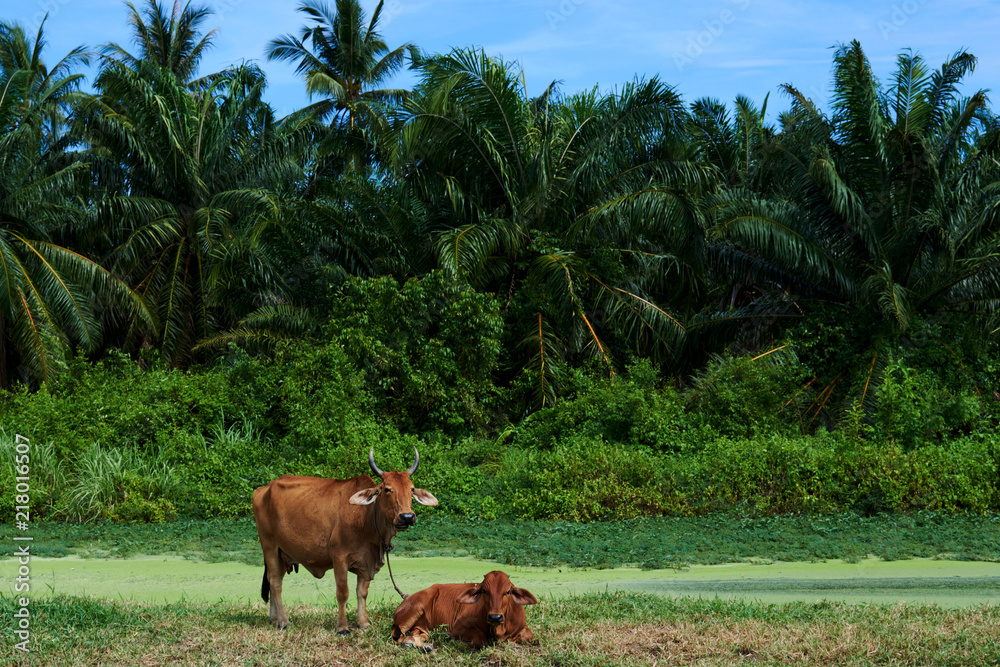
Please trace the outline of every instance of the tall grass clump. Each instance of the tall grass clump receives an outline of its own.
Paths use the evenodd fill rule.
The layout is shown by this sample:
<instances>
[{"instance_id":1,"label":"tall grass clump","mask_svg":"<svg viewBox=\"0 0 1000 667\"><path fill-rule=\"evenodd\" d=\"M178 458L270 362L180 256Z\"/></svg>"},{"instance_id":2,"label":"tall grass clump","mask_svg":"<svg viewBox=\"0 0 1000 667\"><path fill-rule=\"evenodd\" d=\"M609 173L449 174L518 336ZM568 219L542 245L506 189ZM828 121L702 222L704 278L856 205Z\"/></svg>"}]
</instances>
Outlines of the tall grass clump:
<instances>
[{"instance_id":1,"label":"tall grass clump","mask_svg":"<svg viewBox=\"0 0 1000 667\"><path fill-rule=\"evenodd\" d=\"M43 518L51 514L54 506L67 486L67 469L51 442L33 440L29 438L28 462L31 492L29 496L29 511L32 518ZM15 466L18 455L16 451L16 433L0 428L0 508L0 516L13 517L16 504L16 476Z\"/></svg>"},{"instance_id":2,"label":"tall grass clump","mask_svg":"<svg viewBox=\"0 0 1000 667\"><path fill-rule=\"evenodd\" d=\"M122 521L136 520L151 522L163 521L177 513L173 501L180 488L177 473L162 457L145 457L133 448L109 448L95 442L76 462L75 482L61 510L71 520L86 521L101 518Z\"/></svg>"}]
</instances>

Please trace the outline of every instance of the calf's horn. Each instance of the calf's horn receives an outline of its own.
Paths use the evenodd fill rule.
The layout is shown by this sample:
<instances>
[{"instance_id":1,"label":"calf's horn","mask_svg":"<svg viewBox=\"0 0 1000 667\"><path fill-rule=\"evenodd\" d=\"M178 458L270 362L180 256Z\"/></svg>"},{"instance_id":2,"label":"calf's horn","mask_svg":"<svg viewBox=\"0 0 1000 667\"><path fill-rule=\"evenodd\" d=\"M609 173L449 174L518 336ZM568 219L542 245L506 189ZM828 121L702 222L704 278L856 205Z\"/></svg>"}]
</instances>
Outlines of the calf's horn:
<instances>
[{"instance_id":1,"label":"calf's horn","mask_svg":"<svg viewBox=\"0 0 1000 667\"><path fill-rule=\"evenodd\" d=\"M372 447L369 454L368 461L371 468L375 475L381 478L383 476L383 472L376 464L374 458L374 448Z\"/></svg>"},{"instance_id":2,"label":"calf's horn","mask_svg":"<svg viewBox=\"0 0 1000 667\"><path fill-rule=\"evenodd\" d=\"M407 471L409 475L413 475L416 471L420 461L419 454L415 446L414 450L415 454L415 460L413 464Z\"/></svg>"}]
</instances>

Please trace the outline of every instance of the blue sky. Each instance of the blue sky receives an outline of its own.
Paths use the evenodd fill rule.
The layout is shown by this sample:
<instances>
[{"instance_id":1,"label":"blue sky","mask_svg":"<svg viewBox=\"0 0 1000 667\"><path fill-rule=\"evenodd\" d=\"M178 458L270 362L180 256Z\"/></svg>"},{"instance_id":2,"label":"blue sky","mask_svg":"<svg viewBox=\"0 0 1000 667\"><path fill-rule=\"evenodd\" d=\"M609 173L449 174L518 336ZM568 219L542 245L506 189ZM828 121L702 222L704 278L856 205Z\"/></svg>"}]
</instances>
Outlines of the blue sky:
<instances>
[{"instance_id":1,"label":"blue sky","mask_svg":"<svg viewBox=\"0 0 1000 667\"><path fill-rule=\"evenodd\" d=\"M888 79L898 52L909 47L924 56L933 68L961 47L980 57L976 73L967 79L965 93L990 88L996 108L1000 95L1000 2L977 0L928 0L791 2L786 0L703 0L697 3L668 0L386 0L381 29L390 47L413 41L427 52L443 52L457 46L479 46L522 64L529 93L537 94L555 79L567 94L599 85L604 91L638 76L657 76L677 88L687 102L706 95L730 102L739 93L759 102L771 92L770 111L786 108L787 100L776 92L780 83L791 83L826 107L832 53L829 47L858 38L881 78ZM296 10L299 0L202 0L217 12L209 24L219 29L215 48L202 63L203 74L243 60L257 60L267 72L270 84L267 98L281 116L309 102L290 64L265 62L264 51L269 40L284 33L298 33L304 21ZM48 62L53 62L75 45L129 42L124 1L116 0L3 0L0 18L34 27L47 11ZM412 85L412 74L401 75L398 85ZM361 0L369 14L378 0Z\"/></svg>"}]
</instances>

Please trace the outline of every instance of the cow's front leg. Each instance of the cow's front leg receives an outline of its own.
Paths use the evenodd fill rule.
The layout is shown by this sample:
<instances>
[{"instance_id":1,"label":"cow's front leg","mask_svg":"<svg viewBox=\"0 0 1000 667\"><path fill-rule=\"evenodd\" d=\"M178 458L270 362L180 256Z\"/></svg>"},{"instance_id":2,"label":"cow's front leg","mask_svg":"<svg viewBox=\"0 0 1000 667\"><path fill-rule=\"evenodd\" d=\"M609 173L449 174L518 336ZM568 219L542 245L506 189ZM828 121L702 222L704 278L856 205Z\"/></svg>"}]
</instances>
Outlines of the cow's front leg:
<instances>
[{"instance_id":1,"label":"cow's front leg","mask_svg":"<svg viewBox=\"0 0 1000 667\"><path fill-rule=\"evenodd\" d=\"M334 560L334 569L336 589L336 594L338 605L338 619L336 627L338 634L343 635L348 635L350 631L348 625L346 615L346 604L349 596L348 581L348 568L346 563L342 560Z\"/></svg>"},{"instance_id":2,"label":"cow's front leg","mask_svg":"<svg viewBox=\"0 0 1000 667\"><path fill-rule=\"evenodd\" d=\"M369 623L367 615L366 600L371 580L362 578L362 575L357 575L356 595L357 601L357 621L359 629L364 630L369 627Z\"/></svg>"},{"instance_id":3,"label":"cow's front leg","mask_svg":"<svg viewBox=\"0 0 1000 667\"><path fill-rule=\"evenodd\" d=\"M397 640L397 644L404 648L416 648L421 651L427 653L433 650L433 644L427 641L429 638L429 634L425 628L418 626L411 629L410 635L402 635Z\"/></svg>"}]
</instances>

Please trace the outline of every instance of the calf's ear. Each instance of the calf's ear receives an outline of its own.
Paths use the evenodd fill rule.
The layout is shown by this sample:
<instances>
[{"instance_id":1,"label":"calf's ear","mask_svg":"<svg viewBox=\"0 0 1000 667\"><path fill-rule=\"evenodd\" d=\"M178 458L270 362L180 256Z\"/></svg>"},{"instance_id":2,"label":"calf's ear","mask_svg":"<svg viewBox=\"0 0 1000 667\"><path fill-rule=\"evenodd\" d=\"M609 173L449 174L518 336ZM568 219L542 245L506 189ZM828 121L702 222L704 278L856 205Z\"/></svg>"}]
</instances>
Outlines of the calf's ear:
<instances>
[{"instance_id":1,"label":"calf's ear","mask_svg":"<svg viewBox=\"0 0 1000 667\"><path fill-rule=\"evenodd\" d=\"M468 604L474 603L478 601L482 593L478 585L477 585L463 591L456 600L457 603Z\"/></svg>"},{"instance_id":2,"label":"calf's ear","mask_svg":"<svg viewBox=\"0 0 1000 667\"><path fill-rule=\"evenodd\" d=\"M520 588L513 588L512 591L513 598L519 605L529 605L536 604L539 602L530 591Z\"/></svg>"},{"instance_id":3,"label":"calf's ear","mask_svg":"<svg viewBox=\"0 0 1000 667\"><path fill-rule=\"evenodd\" d=\"M438 499L429 492L423 489L413 488L412 495L417 502L423 505L432 506L438 505Z\"/></svg>"},{"instance_id":4,"label":"calf's ear","mask_svg":"<svg viewBox=\"0 0 1000 667\"><path fill-rule=\"evenodd\" d=\"M377 498L379 494L379 491L377 487L371 487L357 492L350 497L349 504L356 505L368 505L373 503Z\"/></svg>"}]
</instances>

